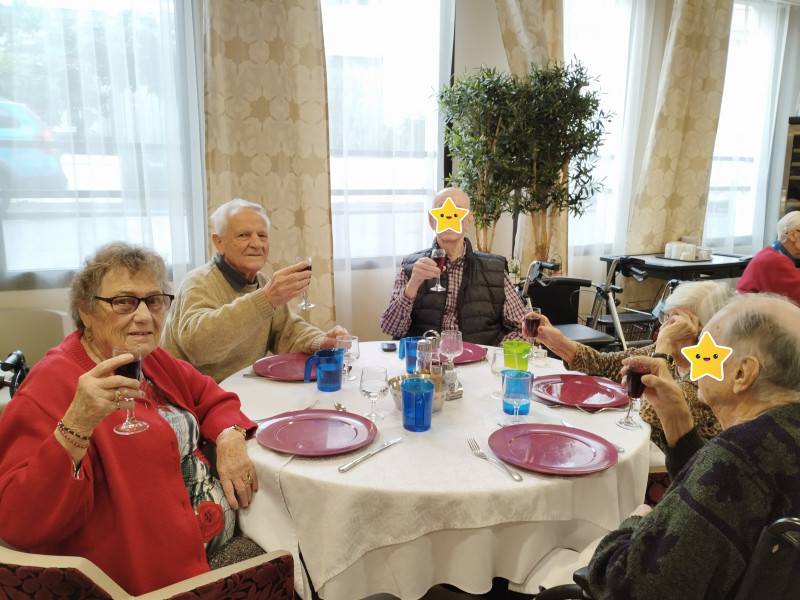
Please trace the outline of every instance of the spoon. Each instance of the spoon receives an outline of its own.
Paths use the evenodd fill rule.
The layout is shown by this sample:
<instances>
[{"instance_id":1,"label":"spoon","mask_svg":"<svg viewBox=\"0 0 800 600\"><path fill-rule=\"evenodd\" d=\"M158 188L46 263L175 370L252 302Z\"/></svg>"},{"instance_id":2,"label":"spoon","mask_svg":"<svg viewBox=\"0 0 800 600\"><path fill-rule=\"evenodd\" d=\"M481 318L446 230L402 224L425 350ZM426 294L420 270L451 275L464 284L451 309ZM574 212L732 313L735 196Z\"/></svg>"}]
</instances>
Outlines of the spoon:
<instances>
[{"instance_id":1,"label":"spoon","mask_svg":"<svg viewBox=\"0 0 800 600\"><path fill-rule=\"evenodd\" d=\"M347 410L345 406L338 402L335 402L334 404L334 408L338 411L346 412L346 410Z\"/></svg>"}]
</instances>

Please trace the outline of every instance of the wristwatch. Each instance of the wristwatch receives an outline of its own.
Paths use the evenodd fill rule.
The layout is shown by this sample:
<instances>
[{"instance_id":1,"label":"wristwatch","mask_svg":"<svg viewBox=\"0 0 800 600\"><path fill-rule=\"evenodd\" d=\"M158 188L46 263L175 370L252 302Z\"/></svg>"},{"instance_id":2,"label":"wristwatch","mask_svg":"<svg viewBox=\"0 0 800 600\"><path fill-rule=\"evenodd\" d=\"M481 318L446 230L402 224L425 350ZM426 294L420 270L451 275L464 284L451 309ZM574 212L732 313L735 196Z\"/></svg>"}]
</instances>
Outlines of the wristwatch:
<instances>
[{"instance_id":1,"label":"wristwatch","mask_svg":"<svg viewBox=\"0 0 800 600\"><path fill-rule=\"evenodd\" d=\"M246 439L247 437L247 430L241 426L239 425L233 425L224 429L220 433L233 429L237 431L242 434Z\"/></svg>"},{"instance_id":2,"label":"wristwatch","mask_svg":"<svg viewBox=\"0 0 800 600\"><path fill-rule=\"evenodd\" d=\"M666 360L670 368L674 365L674 359L671 355L664 353L659 352L655 352L652 354L652 358L661 358Z\"/></svg>"}]
</instances>

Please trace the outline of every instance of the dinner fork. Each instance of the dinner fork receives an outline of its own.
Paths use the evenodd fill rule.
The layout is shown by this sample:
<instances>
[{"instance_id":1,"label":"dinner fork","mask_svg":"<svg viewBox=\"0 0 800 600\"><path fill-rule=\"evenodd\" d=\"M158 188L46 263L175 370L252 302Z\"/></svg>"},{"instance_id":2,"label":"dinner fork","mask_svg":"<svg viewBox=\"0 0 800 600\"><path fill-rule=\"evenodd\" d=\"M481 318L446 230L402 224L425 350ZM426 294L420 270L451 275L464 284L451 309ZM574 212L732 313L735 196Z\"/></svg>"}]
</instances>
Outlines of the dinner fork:
<instances>
[{"instance_id":1,"label":"dinner fork","mask_svg":"<svg viewBox=\"0 0 800 600\"><path fill-rule=\"evenodd\" d=\"M485 459L498 465L503 468L511 478L518 482L522 481L521 475L515 471L509 468L506 464L499 460L492 457L487 456L480 447L474 438L468 438L468 443L471 450L474 455L479 458Z\"/></svg>"}]
</instances>

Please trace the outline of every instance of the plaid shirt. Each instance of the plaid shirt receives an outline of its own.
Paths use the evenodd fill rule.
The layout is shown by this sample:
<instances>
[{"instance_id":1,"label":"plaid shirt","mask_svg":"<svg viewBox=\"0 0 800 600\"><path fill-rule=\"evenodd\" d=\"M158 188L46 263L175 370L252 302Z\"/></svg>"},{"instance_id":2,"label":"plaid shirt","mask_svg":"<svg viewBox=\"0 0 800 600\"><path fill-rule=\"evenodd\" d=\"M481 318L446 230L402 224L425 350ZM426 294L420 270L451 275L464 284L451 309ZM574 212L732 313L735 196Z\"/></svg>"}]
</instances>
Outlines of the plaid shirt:
<instances>
[{"instance_id":1,"label":"plaid shirt","mask_svg":"<svg viewBox=\"0 0 800 600\"><path fill-rule=\"evenodd\" d=\"M389 304L381 316L381 328L384 333L396 338L404 337L411 324L414 301L405 295L405 287L409 281L402 267L396 276ZM466 264L466 246L460 257L447 263L448 281L442 326L442 330L458 329L457 296L461 285ZM525 314L525 306L506 272L504 280L505 301L503 307L503 326L508 332L502 340L525 340L520 328ZM420 285L428 285L431 279Z\"/></svg>"}]
</instances>

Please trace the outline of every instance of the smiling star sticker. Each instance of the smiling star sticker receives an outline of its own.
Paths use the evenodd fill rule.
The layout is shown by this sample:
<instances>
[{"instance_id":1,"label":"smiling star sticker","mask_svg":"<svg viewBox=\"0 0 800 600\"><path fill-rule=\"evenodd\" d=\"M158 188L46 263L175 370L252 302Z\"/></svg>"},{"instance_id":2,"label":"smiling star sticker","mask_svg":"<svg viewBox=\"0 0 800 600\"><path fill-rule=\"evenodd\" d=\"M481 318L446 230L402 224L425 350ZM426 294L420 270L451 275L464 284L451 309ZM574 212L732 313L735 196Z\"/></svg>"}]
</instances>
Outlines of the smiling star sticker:
<instances>
[{"instance_id":1,"label":"smiling star sticker","mask_svg":"<svg viewBox=\"0 0 800 600\"><path fill-rule=\"evenodd\" d=\"M711 377L719 381L723 381L723 363L729 357L732 352L732 348L717 346L710 333L706 331L701 338L699 343L694 346L685 347L680 351L691 363L690 379L695 381L706 375Z\"/></svg>"},{"instance_id":2,"label":"smiling star sticker","mask_svg":"<svg viewBox=\"0 0 800 600\"><path fill-rule=\"evenodd\" d=\"M462 233L462 221L468 214L470 210L460 208L456 206L451 197L448 197L442 207L430 210L429 212L433 218L437 220L436 234L441 233L449 229L457 233Z\"/></svg>"}]
</instances>

